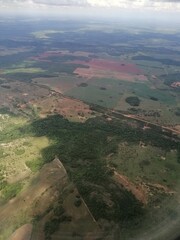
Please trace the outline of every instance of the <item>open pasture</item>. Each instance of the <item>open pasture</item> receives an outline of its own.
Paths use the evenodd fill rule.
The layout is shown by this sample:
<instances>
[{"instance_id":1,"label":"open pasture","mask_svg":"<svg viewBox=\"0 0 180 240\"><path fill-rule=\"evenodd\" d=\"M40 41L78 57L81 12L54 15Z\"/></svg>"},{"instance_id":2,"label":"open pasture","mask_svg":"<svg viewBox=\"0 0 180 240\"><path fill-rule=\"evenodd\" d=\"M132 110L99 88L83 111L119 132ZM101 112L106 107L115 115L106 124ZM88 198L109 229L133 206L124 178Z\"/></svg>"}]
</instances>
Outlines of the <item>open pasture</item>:
<instances>
[{"instance_id":1,"label":"open pasture","mask_svg":"<svg viewBox=\"0 0 180 240\"><path fill-rule=\"evenodd\" d=\"M172 190L176 191L178 175L180 170L180 166L177 160L177 151L166 151L159 148L147 145L141 142L137 145L125 142L120 144L118 148L118 155L114 157L112 156L112 160L117 166L117 171L118 171L126 176L130 179L135 182L140 180L146 183L156 184L158 183L170 188Z\"/></svg>"},{"instance_id":2,"label":"open pasture","mask_svg":"<svg viewBox=\"0 0 180 240\"><path fill-rule=\"evenodd\" d=\"M3 170L3 178L6 182L10 183L14 183L18 181L22 180L31 174L31 170L26 164L26 162L31 161L37 161L42 158L41 155L41 150L49 145L48 139L45 137L37 138L39 137L34 137L26 136L26 134L21 133L20 128L24 127L27 123L27 119L25 118L13 116L6 114L0 114L0 127L1 131L0 144L0 165Z\"/></svg>"},{"instance_id":3,"label":"open pasture","mask_svg":"<svg viewBox=\"0 0 180 240\"><path fill-rule=\"evenodd\" d=\"M56 92L64 93L69 90L75 87L86 80L76 76L73 76L61 73L58 77L50 77L42 78L44 77L37 78L33 78L32 81L35 84L43 85L47 86L53 90L58 91Z\"/></svg>"}]
</instances>

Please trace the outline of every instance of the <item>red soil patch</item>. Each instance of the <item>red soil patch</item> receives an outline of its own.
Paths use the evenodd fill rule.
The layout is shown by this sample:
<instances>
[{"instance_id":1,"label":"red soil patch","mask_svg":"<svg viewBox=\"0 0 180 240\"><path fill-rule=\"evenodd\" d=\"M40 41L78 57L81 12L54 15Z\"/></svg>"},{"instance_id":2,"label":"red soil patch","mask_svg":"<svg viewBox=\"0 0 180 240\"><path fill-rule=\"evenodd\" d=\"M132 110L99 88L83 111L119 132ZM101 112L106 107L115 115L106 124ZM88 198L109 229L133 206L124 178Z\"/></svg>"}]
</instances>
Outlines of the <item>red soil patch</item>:
<instances>
[{"instance_id":1,"label":"red soil patch","mask_svg":"<svg viewBox=\"0 0 180 240\"><path fill-rule=\"evenodd\" d=\"M94 77L103 78L113 78L121 80L131 81L147 81L147 77L144 75L142 70L138 68L135 64L128 63L121 61L110 60L98 59L92 59L92 60L88 62L84 61L72 61L71 63L81 64L85 66L87 66L90 68L78 68L73 72L75 73L82 77L90 79Z\"/></svg>"},{"instance_id":2,"label":"red soil patch","mask_svg":"<svg viewBox=\"0 0 180 240\"><path fill-rule=\"evenodd\" d=\"M138 200L144 204L148 204L148 198L150 197L152 190L157 190L160 192L162 192L171 195L177 193L166 186L156 183L155 184L149 183L145 183L141 182L137 183L136 184L132 182L125 176L115 171L114 173L114 177L115 181L122 185L125 188L133 194L136 198Z\"/></svg>"},{"instance_id":3,"label":"red soil patch","mask_svg":"<svg viewBox=\"0 0 180 240\"><path fill-rule=\"evenodd\" d=\"M93 117L92 112L92 111L88 105L79 100L73 99L66 97L59 96L58 93L52 93L45 99L41 99L37 101L33 101L32 105L33 104L41 108L40 115L41 117L45 117L50 114L55 114L53 113L59 114L70 120L81 122L85 122L88 119Z\"/></svg>"},{"instance_id":4,"label":"red soil patch","mask_svg":"<svg viewBox=\"0 0 180 240\"><path fill-rule=\"evenodd\" d=\"M148 193L144 186L142 185L135 185L134 183L130 182L130 180L125 176L120 174L115 171L114 173L114 177L117 182L119 183L125 188L129 191L132 192L132 193L136 198L137 199L144 204L147 204L148 202Z\"/></svg>"},{"instance_id":5,"label":"red soil patch","mask_svg":"<svg viewBox=\"0 0 180 240\"><path fill-rule=\"evenodd\" d=\"M171 85L171 87L175 88L179 88L180 86L180 82L173 82Z\"/></svg>"},{"instance_id":6,"label":"red soil patch","mask_svg":"<svg viewBox=\"0 0 180 240\"><path fill-rule=\"evenodd\" d=\"M105 69L105 70L108 69L112 71L121 72L123 72L135 74L142 74L143 72L139 69L137 68L135 64L131 64L120 61L107 60L101 59L92 59L89 64L89 66L96 68Z\"/></svg>"},{"instance_id":7,"label":"red soil patch","mask_svg":"<svg viewBox=\"0 0 180 240\"><path fill-rule=\"evenodd\" d=\"M134 64L128 63L121 61L108 60L102 59L97 59L95 58L88 62L82 61L75 61L75 63L86 65L92 68L99 69L108 70L118 72L122 72L134 74L143 74L143 71L140 69Z\"/></svg>"}]
</instances>

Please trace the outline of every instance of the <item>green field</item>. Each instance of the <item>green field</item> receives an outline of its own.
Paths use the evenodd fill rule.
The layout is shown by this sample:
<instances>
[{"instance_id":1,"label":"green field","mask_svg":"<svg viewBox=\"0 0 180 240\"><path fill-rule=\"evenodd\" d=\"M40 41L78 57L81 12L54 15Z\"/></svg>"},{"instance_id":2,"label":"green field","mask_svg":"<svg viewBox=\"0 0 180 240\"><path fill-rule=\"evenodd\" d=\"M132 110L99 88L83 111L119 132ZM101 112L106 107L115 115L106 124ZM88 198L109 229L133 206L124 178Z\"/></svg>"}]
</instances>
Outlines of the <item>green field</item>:
<instances>
[{"instance_id":1,"label":"green field","mask_svg":"<svg viewBox=\"0 0 180 240\"><path fill-rule=\"evenodd\" d=\"M165 184L168 184L169 187L173 189L177 187L176 185L180 169L180 165L177 161L177 151L168 151L155 147L147 145L148 146L142 146L133 144L123 143L119 145L118 152L117 156L114 158L112 157L111 161L117 165L117 169L123 174L129 177L133 181L137 180L137 176L141 176L139 177L146 182Z\"/></svg>"}]
</instances>

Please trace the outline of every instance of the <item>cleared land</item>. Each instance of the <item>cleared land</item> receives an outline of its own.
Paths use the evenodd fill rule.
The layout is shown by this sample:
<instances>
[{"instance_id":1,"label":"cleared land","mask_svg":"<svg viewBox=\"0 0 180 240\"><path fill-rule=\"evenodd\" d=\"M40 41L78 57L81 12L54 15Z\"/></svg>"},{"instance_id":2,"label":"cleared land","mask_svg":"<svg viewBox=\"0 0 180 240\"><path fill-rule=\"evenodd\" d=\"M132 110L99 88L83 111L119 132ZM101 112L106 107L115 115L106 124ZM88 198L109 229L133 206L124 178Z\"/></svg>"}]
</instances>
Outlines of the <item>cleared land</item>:
<instances>
[{"instance_id":1,"label":"cleared land","mask_svg":"<svg viewBox=\"0 0 180 240\"><path fill-rule=\"evenodd\" d=\"M146 239L148 233L152 234L161 228L165 229L173 223L179 225L179 192L180 150L178 132L171 129L179 128L180 105L179 84L180 69L179 50L179 37L177 32L147 29L123 28L119 25L102 25L78 23L51 22L53 28L49 30L49 23L38 26L33 22L30 29L28 23L21 20L15 29L8 21L0 22L0 27L4 29L0 38L0 158L0 239L5 240L12 236L27 234L26 239L32 234L31 240L57 239L58 237L74 239L133 239ZM32 34L28 35L31 28ZM166 235L163 239L169 239Z\"/></svg>"}]
</instances>

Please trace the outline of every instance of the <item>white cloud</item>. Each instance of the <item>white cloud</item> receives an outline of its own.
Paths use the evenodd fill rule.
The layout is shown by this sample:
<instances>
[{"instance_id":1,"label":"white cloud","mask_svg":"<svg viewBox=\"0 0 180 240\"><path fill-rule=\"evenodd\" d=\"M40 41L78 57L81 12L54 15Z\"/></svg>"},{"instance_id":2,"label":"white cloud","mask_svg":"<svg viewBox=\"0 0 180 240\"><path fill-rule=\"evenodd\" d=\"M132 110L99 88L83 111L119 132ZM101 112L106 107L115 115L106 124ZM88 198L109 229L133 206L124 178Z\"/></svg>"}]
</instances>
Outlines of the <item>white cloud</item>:
<instances>
[{"instance_id":1,"label":"white cloud","mask_svg":"<svg viewBox=\"0 0 180 240\"><path fill-rule=\"evenodd\" d=\"M86 6L88 4L87 1L88 0L34 0L35 3L38 3L48 5L64 6Z\"/></svg>"},{"instance_id":2,"label":"white cloud","mask_svg":"<svg viewBox=\"0 0 180 240\"><path fill-rule=\"evenodd\" d=\"M0 0L0 8L4 8L4 7L8 8L10 7L19 8L23 7L38 8L50 6L61 7L65 6L66 7L99 7L110 8L110 7L130 9L132 8L139 9L145 8L149 9L164 10L180 10L180 1L178 0Z\"/></svg>"},{"instance_id":3,"label":"white cloud","mask_svg":"<svg viewBox=\"0 0 180 240\"><path fill-rule=\"evenodd\" d=\"M139 8L152 8L161 10L162 9L180 9L180 2L175 0L173 1L163 1L156 0L158 1L148 0L110 0L87 0L87 2L92 6L106 7L110 7L129 8L134 8L138 9Z\"/></svg>"}]
</instances>

